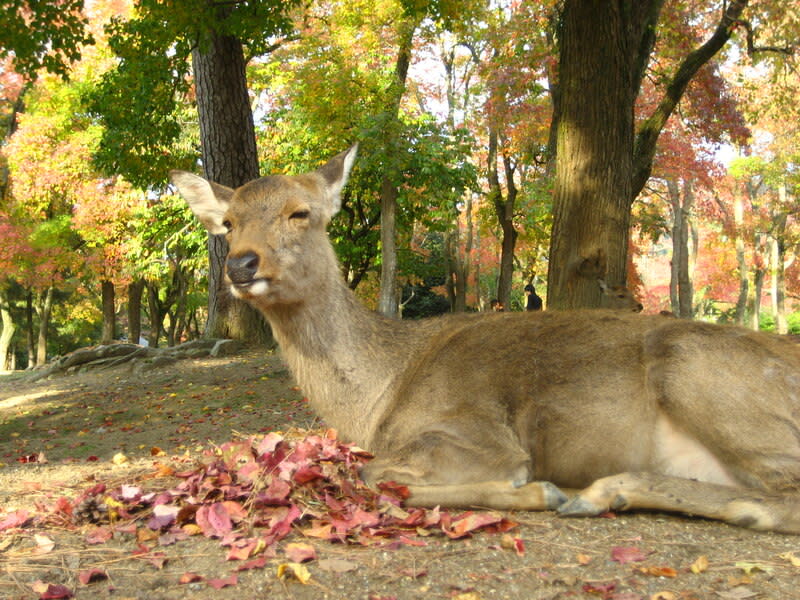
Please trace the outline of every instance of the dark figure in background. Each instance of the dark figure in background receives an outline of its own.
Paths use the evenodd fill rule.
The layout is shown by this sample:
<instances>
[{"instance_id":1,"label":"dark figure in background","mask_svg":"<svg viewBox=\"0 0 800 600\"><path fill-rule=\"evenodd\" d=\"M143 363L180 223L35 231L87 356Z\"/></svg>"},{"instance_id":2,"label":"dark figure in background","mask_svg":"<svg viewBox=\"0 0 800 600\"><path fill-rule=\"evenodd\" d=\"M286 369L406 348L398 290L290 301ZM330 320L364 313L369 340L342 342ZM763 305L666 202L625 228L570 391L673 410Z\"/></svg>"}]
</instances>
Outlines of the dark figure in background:
<instances>
[{"instance_id":1,"label":"dark figure in background","mask_svg":"<svg viewBox=\"0 0 800 600\"><path fill-rule=\"evenodd\" d=\"M496 299L491 299L490 302L490 307L492 311L497 312L504 312L504 308L503 304Z\"/></svg>"},{"instance_id":2,"label":"dark figure in background","mask_svg":"<svg viewBox=\"0 0 800 600\"><path fill-rule=\"evenodd\" d=\"M529 283L525 286L524 290L527 298L526 307L526 311L542 310L543 304L541 297L538 296L533 285Z\"/></svg>"}]
</instances>

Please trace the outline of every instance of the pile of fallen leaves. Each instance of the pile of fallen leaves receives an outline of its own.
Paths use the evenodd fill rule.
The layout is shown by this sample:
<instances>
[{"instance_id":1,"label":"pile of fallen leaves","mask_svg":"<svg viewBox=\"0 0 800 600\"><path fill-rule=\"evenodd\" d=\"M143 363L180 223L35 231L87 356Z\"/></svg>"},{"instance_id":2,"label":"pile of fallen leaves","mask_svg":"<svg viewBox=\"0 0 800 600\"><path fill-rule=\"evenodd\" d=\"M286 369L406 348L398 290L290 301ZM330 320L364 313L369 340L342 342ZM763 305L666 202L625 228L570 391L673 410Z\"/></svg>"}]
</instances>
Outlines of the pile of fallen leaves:
<instances>
[{"instance_id":1,"label":"pile of fallen leaves","mask_svg":"<svg viewBox=\"0 0 800 600\"><path fill-rule=\"evenodd\" d=\"M264 567L268 559L277 557L278 545L293 530L305 537L341 543L391 547L402 545L425 546L427 536L438 535L455 539L465 537L478 529L504 533L517 525L496 512L467 512L455 515L443 510L403 507L409 490L395 483L383 483L377 491L367 488L357 475L370 456L360 448L337 441L335 432L314 433L293 431L287 434L271 433L264 437L233 441L205 450L195 467L181 472L158 462L154 476L178 483L165 490L146 490L139 484L125 484L110 488L104 483L96 483L73 498L60 497L52 503L39 503L35 511L19 510L0 515L0 532L23 528L55 526L71 529L85 528L85 541L90 544L103 544L120 532L135 535L138 545L134 554L160 568L167 556L156 547L170 545L198 534L219 540L229 559L240 561L237 571ZM282 549L290 561L280 567L301 581L308 575L302 563L315 558L313 545L293 542ZM41 598L70 598L69 590L53 586L40 590ZM86 583L106 577L102 571L95 569L79 574L81 582ZM186 572L181 583L196 581L199 576ZM224 579L208 584L220 587L236 583Z\"/></svg>"}]
</instances>

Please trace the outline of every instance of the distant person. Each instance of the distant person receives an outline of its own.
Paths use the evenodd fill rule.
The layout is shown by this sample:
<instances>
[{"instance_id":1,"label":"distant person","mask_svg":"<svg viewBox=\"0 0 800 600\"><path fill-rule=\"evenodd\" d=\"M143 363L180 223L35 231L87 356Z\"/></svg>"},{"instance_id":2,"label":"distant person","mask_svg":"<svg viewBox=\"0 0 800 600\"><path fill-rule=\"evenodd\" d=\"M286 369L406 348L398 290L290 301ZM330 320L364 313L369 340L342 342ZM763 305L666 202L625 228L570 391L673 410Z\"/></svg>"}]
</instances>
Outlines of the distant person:
<instances>
[{"instance_id":1,"label":"distant person","mask_svg":"<svg viewBox=\"0 0 800 600\"><path fill-rule=\"evenodd\" d=\"M504 307L502 303L497 299L491 299L490 302L490 306L492 311L495 312L504 312Z\"/></svg>"},{"instance_id":2,"label":"distant person","mask_svg":"<svg viewBox=\"0 0 800 600\"><path fill-rule=\"evenodd\" d=\"M525 286L524 290L527 298L526 305L526 310L531 311L542 310L543 306L543 302L536 292L534 286L530 283Z\"/></svg>"}]
</instances>

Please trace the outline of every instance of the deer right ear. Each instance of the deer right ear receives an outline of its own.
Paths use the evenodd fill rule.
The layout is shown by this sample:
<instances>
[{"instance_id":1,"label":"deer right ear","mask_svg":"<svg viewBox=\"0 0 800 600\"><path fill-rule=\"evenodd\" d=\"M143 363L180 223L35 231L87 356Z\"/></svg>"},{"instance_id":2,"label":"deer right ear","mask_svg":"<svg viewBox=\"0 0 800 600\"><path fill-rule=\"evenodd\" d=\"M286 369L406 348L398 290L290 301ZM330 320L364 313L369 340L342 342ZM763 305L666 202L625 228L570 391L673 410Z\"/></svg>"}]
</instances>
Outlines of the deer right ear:
<instances>
[{"instance_id":1,"label":"deer right ear","mask_svg":"<svg viewBox=\"0 0 800 600\"><path fill-rule=\"evenodd\" d=\"M355 160L358 148L357 142L347 150L337 155L330 160L316 171L323 179L327 186L326 192L331 203L332 212L331 216L337 213L341 207L341 200L340 195L342 189L346 183L351 169Z\"/></svg>"},{"instance_id":2,"label":"deer right ear","mask_svg":"<svg viewBox=\"0 0 800 600\"><path fill-rule=\"evenodd\" d=\"M193 212L211 234L218 235L227 233L227 227L223 226L224 217L234 191L226 186L210 182L201 177L185 171L173 170L170 174L170 180L178 189L180 193L187 202Z\"/></svg>"}]
</instances>

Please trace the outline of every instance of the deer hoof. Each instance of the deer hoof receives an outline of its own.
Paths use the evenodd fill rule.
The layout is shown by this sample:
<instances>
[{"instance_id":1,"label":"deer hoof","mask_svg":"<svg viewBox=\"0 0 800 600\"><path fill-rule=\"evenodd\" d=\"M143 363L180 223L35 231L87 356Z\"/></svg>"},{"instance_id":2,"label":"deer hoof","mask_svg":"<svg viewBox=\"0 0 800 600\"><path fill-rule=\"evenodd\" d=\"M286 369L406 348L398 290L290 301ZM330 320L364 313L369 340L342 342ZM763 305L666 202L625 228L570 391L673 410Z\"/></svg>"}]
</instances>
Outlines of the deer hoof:
<instances>
[{"instance_id":1,"label":"deer hoof","mask_svg":"<svg viewBox=\"0 0 800 600\"><path fill-rule=\"evenodd\" d=\"M567 502L559 506L557 509L559 516L570 517L590 517L599 515L608 510L598 506L579 496L576 496Z\"/></svg>"},{"instance_id":2,"label":"deer hoof","mask_svg":"<svg viewBox=\"0 0 800 600\"><path fill-rule=\"evenodd\" d=\"M547 510L556 510L563 506L568 500L567 496L555 485L549 482L543 482L541 483L546 509Z\"/></svg>"}]
</instances>

